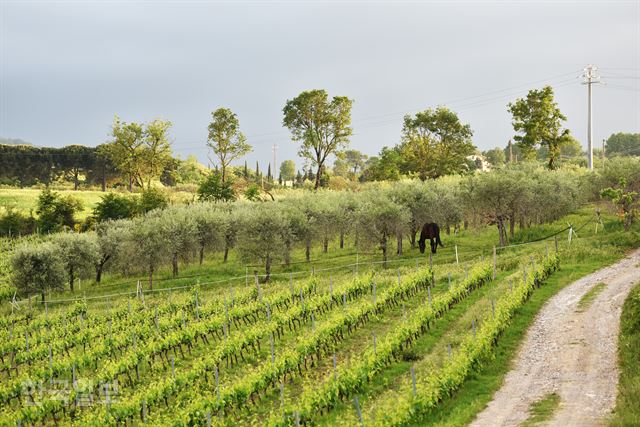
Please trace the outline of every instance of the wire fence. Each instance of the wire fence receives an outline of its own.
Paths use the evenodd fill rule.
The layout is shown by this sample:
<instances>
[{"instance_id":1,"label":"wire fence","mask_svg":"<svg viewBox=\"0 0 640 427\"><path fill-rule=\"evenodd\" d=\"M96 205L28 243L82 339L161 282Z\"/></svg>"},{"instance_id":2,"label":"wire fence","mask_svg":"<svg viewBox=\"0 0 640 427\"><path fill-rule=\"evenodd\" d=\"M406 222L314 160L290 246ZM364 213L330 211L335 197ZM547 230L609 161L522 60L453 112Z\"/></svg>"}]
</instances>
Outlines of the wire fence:
<instances>
[{"instance_id":1,"label":"wire fence","mask_svg":"<svg viewBox=\"0 0 640 427\"><path fill-rule=\"evenodd\" d=\"M295 277L352 268L356 271L361 267L402 263L423 262L428 260L435 265L461 264L463 265L473 261L478 256L483 257L486 250L457 244L440 250L449 250L453 249L456 253L456 261L449 263L433 263L433 258L426 255L417 257L375 261L372 260L333 266L324 268L316 268L312 264L309 270L304 270L291 272L271 273L269 277ZM247 285L251 281L263 279L268 275L256 273L252 275L248 274L216 280L202 282L198 280L194 283L179 286L142 290L140 286L140 281L124 282L124 284L129 283L136 284L136 290L103 295L85 296L75 298L59 299L36 302L40 304L76 303L91 300L107 300L129 296L138 296L141 292L146 295L164 292L170 292L190 289L196 286L205 286L243 281ZM525 242L495 247L496 251L503 251L507 249L531 245L549 240L567 231L574 235L594 220L586 220L579 228L574 228L572 224L558 231L537 239ZM29 300L17 301L13 299L12 304L16 306L29 303ZM329 261L349 257L353 257L353 253L331 258ZM202 275L181 276L179 279L198 278ZM356 253L356 257L360 255L375 255L375 253L368 253ZM465 260L460 262L459 258L464 254ZM170 280L173 278L166 278L161 280ZM122 282L117 285L122 286ZM465 252L467 248L471 249Z\"/></svg>"}]
</instances>

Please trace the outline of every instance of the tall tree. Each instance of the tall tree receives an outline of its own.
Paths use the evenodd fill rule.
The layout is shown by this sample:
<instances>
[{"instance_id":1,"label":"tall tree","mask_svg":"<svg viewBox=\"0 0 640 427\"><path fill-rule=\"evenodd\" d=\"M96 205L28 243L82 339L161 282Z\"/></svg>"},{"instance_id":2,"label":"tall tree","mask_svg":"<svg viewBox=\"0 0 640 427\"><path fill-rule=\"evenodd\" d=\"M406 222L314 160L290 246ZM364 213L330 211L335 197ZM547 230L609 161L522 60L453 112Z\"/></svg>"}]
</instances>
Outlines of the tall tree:
<instances>
[{"instance_id":1,"label":"tall tree","mask_svg":"<svg viewBox=\"0 0 640 427\"><path fill-rule=\"evenodd\" d=\"M286 160L281 163L280 168L280 176L283 181L292 181L295 177L296 172L294 160Z\"/></svg>"},{"instance_id":2,"label":"tall tree","mask_svg":"<svg viewBox=\"0 0 640 427\"><path fill-rule=\"evenodd\" d=\"M141 159L143 163L144 170L147 180L147 187L150 187L152 179L160 177L165 168L172 159L171 152L171 144L168 138L167 133L172 124L170 121L155 119L147 124L145 128L144 143Z\"/></svg>"},{"instance_id":3,"label":"tall tree","mask_svg":"<svg viewBox=\"0 0 640 427\"><path fill-rule=\"evenodd\" d=\"M134 182L137 182L140 186L144 185L141 168L142 164L141 160L142 156L144 140L144 130L143 125L134 122L128 123L124 122L116 115L113 122L111 134L113 138L112 142L104 146L104 152L117 169L128 178L128 187L131 192Z\"/></svg>"},{"instance_id":4,"label":"tall tree","mask_svg":"<svg viewBox=\"0 0 640 427\"><path fill-rule=\"evenodd\" d=\"M429 178L437 178L444 175L461 173L465 168L465 158L474 153L475 148L471 140L473 133L469 125L461 123L456 113L445 107L439 107L435 110L431 109L416 113L415 117L405 116L400 149L405 161L404 167L409 172L417 173L422 180Z\"/></svg>"},{"instance_id":5,"label":"tall tree","mask_svg":"<svg viewBox=\"0 0 640 427\"><path fill-rule=\"evenodd\" d=\"M225 108L219 108L211 114L213 119L208 128L209 132L207 145L209 146L220 161L222 182L226 181L226 171L229 164L234 160L252 151L251 146L247 143L244 135L240 130L239 121L236 114L229 109Z\"/></svg>"},{"instance_id":6,"label":"tall tree","mask_svg":"<svg viewBox=\"0 0 640 427\"><path fill-rule=\"evenodd\" d=\"M514 138L526 159L535 159L536 146L546 146L548 150L548 169L555 169L557 160L560 154L560 145L569 142L569 130L562 128L562 123L566 118L559 109L554 99L553 89L548 85L539 90L530 90L525 99L519 98L513 103L508 103L508 108L513 117L512 122L514 130L518 133Z\"/></svg>"},{"instance_id":7,"label":"tall tree","mask_svg":"<svg viewBox=\"0 0 640 427\"><path fill-rule=\"evenodd\" d=\"M605 149L607 157L618 155L635 156L640 156L640 133L626 133L618 132L620 133L612 134L606 141L606 149Z\"/></svg>"},{"instance_id":8,"label":"tall tree","mask_svg":"<svg viewBox=\"0 0 640 427\"><path fill-rule=\"evenodd\" d=\"M308 159L316 166L317 170L315 178L315 189L319 188L322 171L327 157L346 147L352 134L351 121L351 108L354 101L344 96L334 96L330 102L326 90L311 90L303 92L295 98L287 101L283 110L284 115L283 124L291 131L293 140L301 143L298 153L301 157Z\"/></svg>"}]
</instances>

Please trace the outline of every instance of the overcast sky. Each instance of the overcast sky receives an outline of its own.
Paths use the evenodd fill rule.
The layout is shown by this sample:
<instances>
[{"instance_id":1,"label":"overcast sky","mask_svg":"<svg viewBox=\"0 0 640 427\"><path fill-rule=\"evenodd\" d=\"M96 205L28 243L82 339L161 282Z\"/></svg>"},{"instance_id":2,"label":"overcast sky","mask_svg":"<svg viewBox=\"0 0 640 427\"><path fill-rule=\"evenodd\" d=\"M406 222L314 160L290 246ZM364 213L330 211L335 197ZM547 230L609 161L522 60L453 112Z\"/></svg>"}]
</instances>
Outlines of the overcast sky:
<instances>
[{"instance_id":1,"label":"overcast sky","mask_svg":"<svg viewBox=\"0 0 640 427\"><path fill-rule=\"evenodd\" d=\"M125 2L93 1L44 2L0 0L0 136L24 139L40 146L60 146L73 143L94 146L107 140L114 113L126 121L148 121L158 117L173 121L174 151L184 158L192 152L205 162L207 127L213 110L224 105L236 112L254 152L247 156L251 166L259 159L264 168L272 155L271 145L278 144L278 161L296 158L297 148L281 125L283 104L304 90L319 88L354 99L352 146L370 155L399 142L402 115L442 104L452 108L474 130L474 142L481 150L504 145L513 134L506 103L548 83L555 87L557 103L568 118L566 125L586 147L587 90L578 77L586 64L597 64L607 84L594 86L594 133L597 146L614 131L640 132L640 1L562 2L349 2Z\"/></svg>"}]
</instances>

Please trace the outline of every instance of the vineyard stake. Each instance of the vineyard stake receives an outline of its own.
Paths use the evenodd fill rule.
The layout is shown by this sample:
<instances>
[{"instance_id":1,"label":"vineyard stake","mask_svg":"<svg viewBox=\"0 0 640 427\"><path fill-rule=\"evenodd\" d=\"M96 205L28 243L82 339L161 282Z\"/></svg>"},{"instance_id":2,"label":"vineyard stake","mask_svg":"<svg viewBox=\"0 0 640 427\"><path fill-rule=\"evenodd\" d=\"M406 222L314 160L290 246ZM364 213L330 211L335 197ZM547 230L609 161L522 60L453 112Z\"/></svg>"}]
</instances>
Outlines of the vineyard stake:
<instances>
[{"instance_id":1,"label":"vineyard stake","mask_svg":"<svg viewBox=\"0 0 640 427\"><path fill-rule=\"evenodd\" d=\"M343 293L343 304L345 311L347 308L346 293Z\"/></svg>"},{"instance_id":2,"label":"vineyard stake","mask_svg":"<svg viewBox=\"0 0 640 427\"><path fill-rule=\"evenodd\" d=\"M358 267L359 265L359 255L360 254L356 253L356 266L355 264L356 275L359 271Z\"/></svg>"},{"instance_id":3,"label":"vineyard stake","mask_svg":"<svg viewBox=\"0 0 640 427\"><path fill-rule=\"evenodd\" d=\"M257 271L257 269L254 273L255 282L257 289L259 301L262 302L262 295L261 288L259 282Z\"/></svg>"},{"instance_id":4,"label":"vineyard stake","mask_svg":"<svg viewBox=\"0 0 640 427\"><path fill-rule=\"evenodd\" d=\"M430 308L432 308L432 301L431 292L431 288L430 286L427 288L428 292L428 303Z\"/></svg>"},{"instance_id":5,"label":"vineyard stake","mask_svg":"<svg viewBox=\"0 0 640 427\"><path fill-rule=\"evenodd\" d=\"M49 360L50 378L50 383L53 384L53 362L52 347L50 343L49 348Z\"/></svg>"},{"instance_id":6,"label":"vineyard stake","mask_svg":"<svg viewBox=\"0 0 640 427\"><path fill-rule=\"evenodd\" d=\"M284 388L284 383L282 380L280 383L280 395L281 405L283 413L283 416L285 416L285 407Z\"/></svg>"},{"instance_id":7,"label":"vineyard stake","mask_svg":"<svg viewBox=\"0 0 640 427\"><path fill-rule=\"evenodd\" d=\"M311 313L312 329L313 332L315 332L315 317L313 313Z\"/></svg>"},{"instance_id":8,"label":"vineyard stake","mask_svg":"<svg viewBox=\"0 0 640 427\"><path fill-rule=\"evenodd\" d=\"M376 301L376 284L377 283L373 282L373 286L372 301L375 307Z\"/></svg>"},{"instance_id":9,"label":"vineyard stake","mask_svg":"<svg viewBox=\"0 0 640 427\"><path fill-rule=\"evenodd\" d=\"M26 352L29 353L29 345L28 334L25 330L25 336L26 348Z\"/></svg>"},{"instance_id":10,"label":"vineyard stake","mask_svg":"<svg viewBox=\"0 0 640 427\"><path fill-rule=\"evenodd\" d=\"M376 346L377 339L375 331L373 333L372 331L373 343L373 348L374 356L377 355L377 351Z\"/></svg>"},{"instance_id":11,"label":"vineyard stake","mask_svg":"<svg viewBox=\"0 0 640 427\"><path fill-rule=\"evenodd\" d=\"M413 395L415 396L417 395L416 384L416 378L414 365L412 365L410 369L412 379L412 383Z\"/></svg>"},{"instance_id":12,"label":"vineyard stake","mask_svg":"<svg viewBox=\"0 0 640 427\"><path fill-rule=\"evenodd\" d=\"M452 355L452 351L451 344L448 344L447 347L448 356L450 359Z\"/></svg>"},{"instance_id":13,"label":"vineyard stake","mask_svg":"<svg viewBox=\"0 0 640 427\"><path fill-rule=\"evenodd\" d=\"M509 289L511 293L513 289L512 290L513 285L512 283L512 279L509 279Z\"/></svg>"},{"instance_id":14,"label":"vineyard stake","mask_svg":"<svg viewBox=\"0 0 640 427\"><path fill-rule=\"evenodd\" d=\"M330 278L330 296L332 300L333 298L333 280L331 276Z\"/></svg>"},{"instance_id":15,"label":"vineyard stake","mask_svg":"<svg viewBox=\"0 0 640 427\"><path fill-rule=\"evenodd\" d=\"M557 255L558 253L558 240L557 236L554 237L555 243L555 251Z\"/></svg>"},{"instance_id":16,"label":"vineyard stake","mask_svg":"<svg viewBox=\"0 0 640 427\"><path fill-rule=\"evenodd\" d=\"M303 290L301 286L300 291L300 301L304 312L305 309L305 306L303 294Z\"/></svg>"},{"instance_id":17,"label":"vineyard stake","mask_svg":"<svg viewBox=\"0 0 640 427\"><path fill-rule=\"evenodd\" d=\"M158 312L158 308L156 305L155 310L155 322L156 330L159 331L159 325Z\"/></svg>"},{"instance_id":18,"label":"vineyard stake","mask_svg":"<svg viewBox=\"0 0 640 427\"><path fill-rule=\"evenodd\" d=\"M332 359L333 364L334 380L337 379L337 364L336 355L334 352Z\"/></svg>"},{"instance_id":19,"label":"vineyard stake","mask_svg":"<svg viewBox=\"0 0 640 427\"><path fill-rule=\"evenodd\" d=\"M401 276L400 269L398 269L397 272L397 277L398 283L400 286L401 280Z\"/></svg>"},{"instance_id":20,"label":"vineyard stake","mask_svg":"<svg viewBox=\"0 0 640 427\"><path fill-rule=\"evenodd\" d=\"M146 421L146 417L147 407L146 400L143 400L142 403L142 420L144 424Z\"/></svg>"},{"instance_id":21,"label":"vineyard stake","mask_svg":"<svg viewBox=\"0 0 640 427\"><path fill-rule=\"evenodd\" d=\"M295 414L295 425L296 427L300 427L300 415L298 411L296 411Z\"/></svg>"},{"instance_id":22,"label":"vineyard stake","mask_svg":"<svg viewBox=\"0 0 640 427\"><path fill-rule=\"evenodd\" d=\"M76 363L74 362L72 366L72 385L75 389L76 385Z\"/></svg>"},{"instance_id":23,"label":"vineyard stake","mask_svg":"<svg viewBox=\"0 0 640 427\"><path fill-rule=\"evenodd\" d=\"M111 411L110 410L110 401L109 397L108 388L109 387L108 383L105 383L104 388L105 396L105 400L107 408L107 412Z\"/></svg>"},{"instance_id":24,"label":"vineyard stake","mask_svg":"<svg viewBox=\"0 0 640 427\"><path fill-rule=\"evenodd\" d=\"M212 423L211 425L211 413L209 410L206 415L207 427L211 427Z\"/></svg>"},{"instance_id":25,"label":"vineyard stake","mask_svg":"<svg viewBox=\"0 0 640 427\"><path fill-rule=\"evenodd\" d=\"M416 264L415 267L416 273L419 269L419 262L417 258L415 264Z\"/></svg>"},{"instance_id":26,"label":"vineyard stake","mask_svg":"<svg viewBox=\"0 0 640 427\"><path fill-rule=\"evenodd\" d=\"M294 295L295 295L293 283L292 274L291 272L289 276L289 281L290 291L292 298L292 300Z\"/></svg>"},{"instance_id":27,"label":"vineyard stake","mask_svg":"<svg viewBox=\"0 0 640 427\"><path fill-rule=\"evenodd\" d=\"M473 321L472 319L472 325L473 337L475 340L476 336L476 323L475 318Z\"/></svg>"},{"instance_id":28,"label":"vineyard stake","mask_svg":"<svg viewBox=\"0 0 640 427\"><path fill-rule=\"evenodd\" d=\"M456 244L455 246L455 251L456 265L460 265L459 264L458 249Z\"/></svg>"},{"instance_id":29,"label":"vineyard stake","mask_svg":"<svg viewBox=\"0 0 640 427\"><path fill-rule=\"evenodd\" d=\"M273 333L271 333L270 336L270 340L271 358L271 363L273 364L275 363L275 359L274 344Z\"/></svg>"},{"instance_id":30,"label":"vineyard stake","mask_svg":"<svg viewBox=\"0 0 640 427\"><path fill-rule=\"evenodd\" d=\"M360 423L361 427L364 427L364 424L362 415L359 403L358 396L355 396L354 401L357 413Z\"/></svg>"},{"instance_id":31,"label":"vineyard stake","mask_svg":"<svg viewBox=\"0 0 640 427\"><path fill-rule=\"evenodd\" d=\"M432 255L431 251L429 254L429 267L432 268L433 264Z\"/></svg>"},{"instance_id":32,"label":"vineyard stake","mask_svg":"<svg viewBox=\"0 0 640 427\"><path fill-rule=\"evenodd\" d=\"M246 265L245 270L245 286L248 287L248 268Z\"/></svg>"},{"instance_id":33,"label":"vineyard stake","mask_svg":"<svg viewBox=\"0 0 640 427\"><path fill-rule=\"evenodd\" d=\"M496 278L496 248L497 247L493 246L493 273L492 280L495 280Z\"/></svg>"},{"instance_id":34,"label":"vineyard stake","mask_svg":"<svg viewBox=\"0 0 640 427\"><path fill-rule=\"evenodd\" d=\"M491 300L492 312L492 317L495 317L495 300Z\"/></svg>"},{"instance_id":35,"label":"vineyard stake","mask_svg":"<svg viewBox=\"0 0 640 427\"><path fill-rule=\"evenodd\" d=\"M221 398L220 394L219 379L219 370L217 366L216 365L215 371L215 375L216 393L218 402L220 402Z\"/></svg>"},{"instance_id":36,"label":"vineyard stake","mask_svg":"<svg viewBox=\"0 0 640 427\"><path fill-rule=\"evenodd\" d=\"M451 286L451 272L449 272L448 275L448 287L450 290Z\"/></svg>"},{"instance_id":37,"label":"vineyard stake","mask_svg":"<svg viewBox=\"0 0 640 427\"><path fill-rule=\"evenodd\" d=\"M171 356L171 360L172 376L175 381L175 360L174 356Z\"/></svg>"}]
</instances>

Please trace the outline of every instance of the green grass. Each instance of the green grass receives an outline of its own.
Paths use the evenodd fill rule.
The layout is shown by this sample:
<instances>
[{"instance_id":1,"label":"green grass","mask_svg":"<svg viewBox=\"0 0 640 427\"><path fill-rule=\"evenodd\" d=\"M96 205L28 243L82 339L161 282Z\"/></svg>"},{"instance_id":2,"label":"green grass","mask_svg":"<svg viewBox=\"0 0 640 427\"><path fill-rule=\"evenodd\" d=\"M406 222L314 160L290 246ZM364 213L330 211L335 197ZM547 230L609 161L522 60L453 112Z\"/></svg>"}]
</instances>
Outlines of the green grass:
<instances>
[{"instance_id":1,"label":"green grass","mask_svg":"<svg viewBox=\"0 0 640 427\"><path fill-rule=\"evenodd\" d=\"M559 238L559 248L562 256L561 269L548 280L515 315L508 329L501 337L491 359L483 361L457 393L423 418L415 421L415 425L466 425L490 401L494 392L500 387L527 329L544 303L566 285L621 258L629 247L637 247L640 240L637 225L630 233L624 233L618 220L608 215L605 219L606 232L595 235L593 228L587 227L568 245L565 232ZM154 289L193 284L198 280L202 283L202 298L228 296L230 285L238 289L246 284L244 279L230 280L256 269L261 273L263 266L246 266L233 249L227 263L221 263L221 253L208 253L202 266L196 263L180 264L180 277L172 278L169 265L160 270L154 280ZM446 353L446 343L455 343L458 336L468 330L471 318L490 309L490 299L503 288L490 286L473 295L438 322L433 331L418 341L415 347L408 351L410 357L432 358L436 367ZM356 253L350 237L344 249L339 249L336 242L331 242L329 252L324 254L318 246L314 246L311 263L304 262L304 249L295 249L290 267L275 266L272 272L285 275L273 277L278 281L265 286L265 290L287 285L289 272L309 272L313 266L318 271L324 268L352 264L357 260L361 263L360 272L369 267L365 263L381 260L379 252L374 254ZM497 244L496 227L484 227L479 229L462 231L458 236L442 235L445 248L439 249L433 260L438 275L443 271L440 265L455 262L454 248L457 244L461 262L491 256L493 246ZM101 284L95 284L89 279L83 280L81 292L57 292L52 295L53 299L111 294L135 290L138 278L145 284L147 278L134 270L132 276L124 277L116 273L107 274ZM401 325L402 309L397 308L352 334L338 352L344 359L370 345L371 331L376 331L380 340L389 331ZM498 251L499 276L518 268L518 262L534 254L542 255L546 250L554 251L554 240L530 245L517 246ZM593 217L593 207L587 207L555 223L527 229L517 234L511 243L523 242L544 237L566 226L567 220L579 226ZM376 391L383 391L397 382L401 375L406 375L412 363L408 360L397 363L372 382L371 387L363 391L361 404L367 403L363 396L374 396ZM405 241L405 255L393 256L388 268L390 274L400 266L415 266L415 258L421 255ZM89 300L91 314L126 302L126 297L115 297L109 300ZM254 409L261 417L279 400L277 392L266 394ZM353 274L353 267L321 273L324 286L328 286L329 274L335 281ZM344 406L319 422L325 424L353 409L348 401ZM301 392L300 382L287 385L287 396ZM158 292L147 296L158 300L169 297L166 292ZM406 303L409 315L419 300ZM168 409L158 415L170 417L174 412ZM428 262L428 255L422 255L420 261L423 265ZM56 304L55 310L65 310L64 304ZM214 284L203 284L211 281L222 281ZM438 285L447 286L439 280ZM5 304L5 313L9 307Z\"/></svg>"},{"instance_id":2,"label":"green grass","mask_svg":"<svg viewBox=\"0 0 640 427\"><path fill-rule=\"evenodd\" d=\"M618 353L620 369L620 373L616 405L610 425L615 426L640 426L640 379L640 282L631 291L624 304L621 317L621 328L619 338L619 349Z\"/></svg>"},{"instance_id":3,"label":"green grass","mask_svg":"<svg viewBox=\"0 0 640 427\"><path fill-rule=\"evenodd\" d=\"M529 409L529 418L519 427L530 427L537 426L551 419L553 415L560 405L561 401L559 395L555 393L550 393L539 400L533 403Z\"/></svg>"},{"instance_id":4,"label":"green grass","mask_svg":"<svg viewBox=\"0 0 640 427\"><path fill-rule=\"evenodd\" d=\"M456 394L449 399L444 401L433 411L415 422L415 426L433 425L438 426L457 426L469 424L475 417L491 400L494 393L501 387L504 377L511 368L511 364L529 327L544 304L560 290L576 280L615 262L623 257L628 249L639 246L636 234L625 235L619 228L611 229L607 237L595 243L586 236L581 242L574 242L571 249L565 248L561 261L561 268L549 278L544 286L534 292L528 302L513 317L510 326L500 338L491 359L482 361L478 370L472 374Z\"/></svg>"},{"instance_id":5,"label":"green grass","mask_svg":"<svg viewBox=\"0 0 640 427\"><path fill-rule=\"evenodd\" d=\"M599 293L603 291L606 286L606 283L600 282L596 286L592 287L589 291L582 296L577 305L578 311L583 311L589 308L595 299L599 294Z\"/></svg>"},{"instance_id":6,"label":"green grass","mask_svg":"<svg viewBox=\"0 0 640 427\"><path fill-rule=\"evenodd\" d=\"M0 188L0 207L8 208L12 208L22 212L29 213L32 209L35 213L38 197L41 191L40 189L20 189ZM105 193L98 191L84 191L62 190L54 190L64 196L71 195L82 202L83 210L77 216L78 219L83 219L90 215L96 204Z\"/></svg>"}]
</instances>

